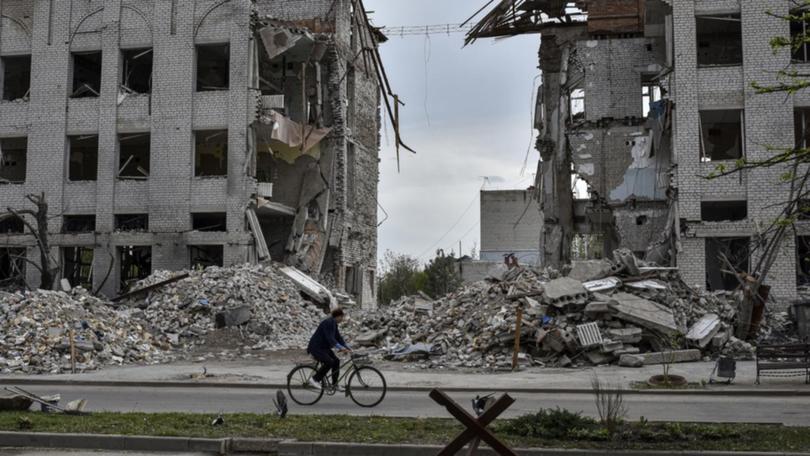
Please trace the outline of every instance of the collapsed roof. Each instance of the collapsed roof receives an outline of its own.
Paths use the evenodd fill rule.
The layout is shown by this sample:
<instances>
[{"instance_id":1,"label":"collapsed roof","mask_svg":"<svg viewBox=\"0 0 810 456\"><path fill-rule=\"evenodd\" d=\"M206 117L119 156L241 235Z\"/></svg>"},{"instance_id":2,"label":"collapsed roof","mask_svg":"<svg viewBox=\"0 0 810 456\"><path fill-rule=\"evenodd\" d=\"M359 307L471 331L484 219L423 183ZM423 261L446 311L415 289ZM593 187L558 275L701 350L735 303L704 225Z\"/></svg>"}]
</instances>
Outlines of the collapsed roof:
<instances>
[{"instance_id":1,"label":"collapsed roof","mask_svg":"<svg viewBox=\"0 0 810 456\"><path fill-rule=\"evenodd\" d=\"M465 43L469 44L479 38L505 36L511 36L529 33L536 33L551 25L556 26L581 25L586 22L587 16L585 12L586 4L584 0L573 1L563 0L500 0L500 2L473 27L466 37ZM492 0L473 17L482 11L495 1Z\"/></svg>"}]
</instances>

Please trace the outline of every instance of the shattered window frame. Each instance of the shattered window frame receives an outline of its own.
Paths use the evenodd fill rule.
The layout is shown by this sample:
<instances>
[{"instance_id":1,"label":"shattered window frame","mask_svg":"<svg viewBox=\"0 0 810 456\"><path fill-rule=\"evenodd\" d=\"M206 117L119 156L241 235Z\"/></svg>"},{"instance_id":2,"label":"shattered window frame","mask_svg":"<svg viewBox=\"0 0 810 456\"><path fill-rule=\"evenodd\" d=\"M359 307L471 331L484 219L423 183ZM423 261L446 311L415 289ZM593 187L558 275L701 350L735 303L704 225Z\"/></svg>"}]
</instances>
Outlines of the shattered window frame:
<instances>
[{"instance_id":1,"label":"shattered window frame","mask_svg":"<svg viewBox=\"0 0 810 456\"><path fill-rule=\"evenodd\" d=\"M195 45L195 84L196 92L222 91L226 91L230 90L230 66L231 62L230 53L231 48L230 43L206 43ZM201 59L201 51L207 51L211 54L202 56L206 58ZM223 70L224 63L224 74L218 75L215 72ZM214 55L218 52L224 55ZM209 74L203 74L207 70Z\"/></svg>"},{"instance_id":2,"label":"shattered window frame","mask_svg":"<svg viewBox=\"0 0 810 456\"><path fill-rule=\"evenodd\" d=\"M807 21L790 21L790 37L792 43L801 38L807 38L810 33L810 27ZM791 52L791 61L795 63L806 63L810 62L810 43L804 42L796 49ZM791 11L790 14L793 15L800 16L807 13L810 9L806 8L798 8Z\"/></svg>"},{"instance_id":3,"label":"shattered window frame","mask_svg":"<svg viewBox=\"0 0 810 456\"><path fill-rule=\"evenodd\" d=\"M795 242L796 246L796 263L797 285L800 286L805 286L810 285L810 236L806 236L798 235Z\"/></svg>"},{"instance_id":4,"label":"shattered window frame","mask_svg":"<svg viewBox=\"0 0 810 456\"><path fill-rule=\"evenodd\" d=\"M190 214L192 230L194 231L207 232L227 232L227 212L195 212Z\"/></svg>"},{"instance_id":5,"label":"shattered window frame","mask_svg":"<svg viewBox=\"0 0 810 456\"><path fill-rule=\"evenodd\" d=\"M115 214L115 230L119 231L148 232L149 228L149 216L146 212L142 214Z\"/></svg>"},{"instance_id":6,"label":"shattered window frame","mask_svg":"<svg viewBox=\"0 0 810 456\"><path fill-rule=\"evenodd\" d=\"M8 137L0 138L0 184L24 184L26 180L27 176L28 144L28 137L23 136L21 137ZM13 168L22 168L15 171Z\"/></svg>"},{"instance_id":7,"label":"shattered window frame","mask_svg":"<svg viewBox=\"0 0 810 456\"><path fill-rule=\"evenodd\" d=\"M31 81L31 54L25 54L23 55L10 55L0 57L0 68L2 68L2 76L0 79L0 85L2 85L2 101L15 101L20 100L27 101L30 99Z\"/></svg>"},{"instance_id":8,"label":"shattered window frame","mask_svg":"<svg viewBox=\"0 0 810 456\"><path fill-rule=\"evenodd\" d=\"M642 99L642 118L648 118L652 107L652 104L663 99L663 92L661 86L657 81L642 79L641 93Z\"/></svg>"},{"instance_id":9,"label":"shattered window frame","mask_svg":"<svg viewBox=\"0 0 810 456\"><path fill-rule=\"evenodd\" d=\"M228 129L210 129L206 130L194 130L194 177L216 177L220 178L228 176L229 133ZM210 156L220 161L217 166L207 166L203 168L203 159ZM214 149L206 152L202 149L206 144L223 135L225 137L216 143L208 145ZM209 169L214 169L213 174L205 173ZM222 147L222 150L217 150L217 147ZM210 163L205 164L210 165Z\"/></svg>"},{"instance_id":10,"label":"shattered window frame","mask_svg":"<svg viewBox=\"0 0 810 456\"><path fill-rule=\"evenodd\" d=\"M72 52L71 57L72 90L70 98L99 98L102 84L102 71L103 59L102 50L94 51ZM83 59L87 60L86 66L79 65L78 61ZM97 62L90 56L97 57Z\"/></svg>"},{"instance_id":11,"label":"shattered window frame","mask_svg":"<svg viewBox=\"0 0 810 456\"><path fill-rule=\"evenodd\" d=\"M572 88L569 93L569 122L572 123L585 119L586 109L586 96L585 89L581 88Z\"/></svg>"},{"instance_id":12,"label":"shattered window frame","mask_svg":"<svg viewBox=\"0 0 810 456\"><path fill-rule=\"evenodd\" d=\"M77 214L75 215L63 215L62 232L64 234L72 234L91 233L95 231L97 222L95 214Z\"/></svg>"},{"instance_id":13,"label":"shattered window frame","mask_svg":"<svg viewBox=\"0 0 810 456\"><path fill-rule=\"evenodd\" d=\"M117 178L123 180L148 180L151 171L150 167L151 161L151 132L138 132L134 133L122 133L117 136L118 146L118 167Z\"/></svg>"},{"instance_id":14,"label":"shattered window frame","mask_svg":"<svg viewBox=\"0 0 810 456\"><path fill-rule=\"evenodd\" d=\"M743 272L750 272L751 264L751 237L738 236L740 237L709 237L705 238L705 256L704 254L706 277L706 290L711 291L726 290L728 291L736 289L738 285L737 277L730 273L724 272L727 268L723 262L718 258L710 259L710 246L713 244L718 246L716 250L724 253L735 268ZM716 288L712 286L712 282L709 275L714 272L719 273L718 277L724 286L721 288ZM717 264L717 268L712 266Z\"/></svg>"},{"instance_id":15,"label":"shattered window frame","mask_svg":"<svg viewBox=\"0 0 810 456\"><path fill-rule=\"evenodd\" d=\"M795 143L794 145L796 149L802 149L810 147L810 107L794 107L794 127Z\"/></svg>"},{"instance_id":16,"label":"shattered window frame","mask_svg":"<svg viewBox=\"0 0 810 456\"><path fill-rule=\"evenodd\" d=\"M129 246L118 246L116 252L118 257L119 271L119 287L121 292L127 292L137 282L146 278L151 275L152 267L152 245L131 245Z\"/></svg>"},{"instance_id":17,"label":"shattered window frame","mask_svg":"<svg viewBox=\"0 0 810 456\"><path fill-rule=\"evenodd\" d=\"M209 244L205 245L188 245L189 257L189 264L191 269L205 269L209 267L223 267L224 263L224 245L220 244Z\"/></svg>"},{"instance_id":18,"label":"shattered window frame","mask_svg":"<svg viewBox=\"0 0 810 456\"><path fill-rule=\"evenodd\" d=\"M728 222L743 221L748 218L748 202L745 200L706 200L700 202L701 216L701 221L706 222ZM734 213L740 213L743 215L734 215Z\"/></svg>"},{"instance_id":19,"label":"shattered window frame","mask_svg":"<svg viewBox=\"0 0 810 456\"><path fill-rule=\"evenodd\" d=\"M28 250L24 247L0 247L0 286L25 286L26 268L27 264L25 260Z\"/></svg>"},{"instance_id":20,"label":"shattered window frame","mask_svg":"<svg viewBox=\"0 0 810 456\"><path fill-rule=\"evenodd\" d=\"M740 159L746 156L746 149L745 114L744 109L734 108L736 109L711 109L699 110L699 138L700 162L707 163L721 161L731 161ZM735 146L724 151L714 152L717 145L707 140L707 137L716 136L711 132L720 130L721 136L723 128L717 126L722 125L736 125L739 121L739 143ZM709 122L703 116L721 116L725 114L730 116L731 113L738 113L739 117L737 121L733 122L723 122L717 121ZM729 151L738 149L739 153L735 155L731 155ZM707 150L708 143L712 146L711 150ZM715 153L721 153L725 154L714 157ZM710 128L711 124L716 127Z\"/></svg>"},{"instance_id":21,"label":"shattered window frame","mask_svg":"<svg viewBox=\"0 0 810 456\"><path fill-rule=\"evenodd\" d=\"M151 94L152 88L154 64L153 59L153 48L147 48L121 49L121 73L120 86L121 90L129 94ZM132 77L137 76L142 77L148 72L147 82L145 84L141 81L134 81Z\"/></svg>"},{"instance_id":22,"label":"shattered window frame","mask_svg":"<svg viewBox=\"0 0 810 456\"><path fill-rule=\"evenodd\" d=\"M69 182L97 181L98 177L99 141L99 134L92 134L90 135L72 135L68 137L68 167L67 174ZM84 166L84 153L94 151L95 159L91 158L92 163ZM81 160L78 159L81 152ZM81 143L81 147L76 147Z\"/></svg>"},{"instance_id":23,"label":"shattered window frame","mask_svg":"<svg viewBox=\"0 0 810 456\"><path fill-rule=\"evenodd\" d=\"M743 63L742 22L740 13L733 13L731 14L719 14L695 15L695 22L696 44L697 64L698 68L704 68L728 66L741 66ZM701 48L711 48L711 43L716 43L722 52L722 58L718 59L716 55L709 56L717 60L710 62L704 60L710 57L701 52ZM728 22L739 24L739 31L717 32L717 21ZM730 41L723 41L722 37L728 38L733 34L739 38L739 46L732 46ZM704 25L709 31L700 32L704 29L701 24L707 21L715 21L712 26ZM707 41L710 45L706 46ZM725 45L719 43L725 43Z\"/></svg>"},{"instance_id":24,"label":"shattered window frame","mask_svg":"<svg viewBox=\"0 0 810 456\"><path fill-rule=\"evenodd\" d=\"M80 286L87 290L91 290L93 283L94 248L86 246L68 246L62 248L62 277L68 280L72 286Z\"/></svg>"},{"instance_id":25,"label":"shattered window frame","mask_svg":"<svg viewBox=\"0 0 810 456\"><path fill-rule=\"evenodd\" d=\"M0 220L0 235L4 235L25 234L25 225L22 220L16 217L11 217Z\"/></svg>"}]
</instances>

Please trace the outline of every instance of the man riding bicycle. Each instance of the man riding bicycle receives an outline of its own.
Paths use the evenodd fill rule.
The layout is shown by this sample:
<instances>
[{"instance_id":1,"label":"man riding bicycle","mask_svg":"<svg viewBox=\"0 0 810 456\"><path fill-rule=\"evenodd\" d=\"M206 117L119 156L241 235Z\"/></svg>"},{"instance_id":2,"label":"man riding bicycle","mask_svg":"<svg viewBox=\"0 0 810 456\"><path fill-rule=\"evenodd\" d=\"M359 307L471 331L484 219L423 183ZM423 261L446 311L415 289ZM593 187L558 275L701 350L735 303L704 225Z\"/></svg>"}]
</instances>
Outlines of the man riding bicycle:
<instances>
[{"instance_id":1,"label":"man riding bicycle","mask_svg":"<svg viewBox=\"0 0 810 456\"><path fill-rule=\"evenodd\" d=\"M343 322L345 317L342 309L338 308L331 312L331 316L323 320L319 325L317 329L310 339L307 349L307 353L317 360L321 365L318 371L309 381L309 385L318 389L322 389L322 381L331 368L332 378L332 384L339 388L338 384L340 368L340 361L332 350L334 347L340 352L351 352L351 350L339 332L338 325Z\"/></svg>"}]
</instances>

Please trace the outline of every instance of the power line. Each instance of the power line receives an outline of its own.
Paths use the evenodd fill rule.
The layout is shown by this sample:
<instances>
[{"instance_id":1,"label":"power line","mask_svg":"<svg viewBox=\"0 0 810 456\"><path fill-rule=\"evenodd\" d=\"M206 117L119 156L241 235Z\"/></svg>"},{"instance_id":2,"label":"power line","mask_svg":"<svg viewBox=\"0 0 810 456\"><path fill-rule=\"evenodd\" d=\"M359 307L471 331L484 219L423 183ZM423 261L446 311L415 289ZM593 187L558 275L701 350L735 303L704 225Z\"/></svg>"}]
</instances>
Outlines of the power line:
<instances>
[{"instance_id":1,"label":"power line","mask_svg":"<svg viewBox=\"0 0 810 456\"><path fill-rule=\"evenodd\" d=\"M459 24L437 24L433 25L401 26L388 27L384 27L380 30L387 36L392 37L398 36L402 37L406 36L433 35L445 34L447 35L463 33L467 33L473 29L474 25L469 24L465 25Z\"/></svg>"}]
</instances>

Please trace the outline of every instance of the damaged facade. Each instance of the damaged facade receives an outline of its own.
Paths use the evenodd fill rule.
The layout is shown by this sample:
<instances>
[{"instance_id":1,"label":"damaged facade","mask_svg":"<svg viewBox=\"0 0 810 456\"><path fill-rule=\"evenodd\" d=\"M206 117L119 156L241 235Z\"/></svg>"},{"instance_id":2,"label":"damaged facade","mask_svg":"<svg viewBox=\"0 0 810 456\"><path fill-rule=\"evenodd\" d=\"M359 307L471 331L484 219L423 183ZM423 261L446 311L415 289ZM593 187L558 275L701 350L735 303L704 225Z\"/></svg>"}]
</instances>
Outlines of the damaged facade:
<instances>
[{"instance_id":1,"label":"damaged facade","mask_svg":"<svg viewBox=\"0 0 810 456\"><path fill-rule=\"evenodd\" d=\"M196 266L227 265L271 259L288 263L313 276L327 277L367 307L376 303L377 198L380 107L379 61L368 55L386 38L370 25L359 0L76 0L62 1L0 0L0 147L0 198L3 208L27 208L26 194L44 192L50 207L51 254L71 283L114 295L155 270L177 270ZM0 282L23 268L29 284L38 285L38 271L19 262L20 251L35 263L39 256L33 236L9 221L0 229Z\"/></svg>"},{"instance_id":2,"label":"damaged facade","mask_svg":"<svg viewBox=\"0 0 810 456\"><path fill-rule=\"evenodd\" d=\"M752 83L774 85L777 70L807 59L803 49L791 58L790 52L773 52L769 44L773 36L791 36L790 23L767 14L786 15L796 4L783 0L580 0L503 1L476 25L468 39L531 33L542 34L539 63L543 75L536 108L537 148L540 154L536 187L543 223L541 231L541 264L558 267L572 262L571 243L578 236L595 236L603 245L603 253L626 247L641 258L665 266L678 266L686 282L713 290L737 287L736 277L724 272L719 253L725 253L738 270L746 270L753 260L748 253L757 229L777 217L790 188L779 184L781 169L757 169L712 180L704 179L721 163L731 169L738 158L760 160L771 155L770 147L787 148L803 146L808 127L805 117L810 96L804 91L787 98L782 94L755 95ZM806 280L802 241L810 231L806 222L797 222L798 237L787 241L767 280L777 298L795 299L798 280ZM588 198L577 198L572 189L576 182L588 188Z\"/></svg>"}]
</instances>

